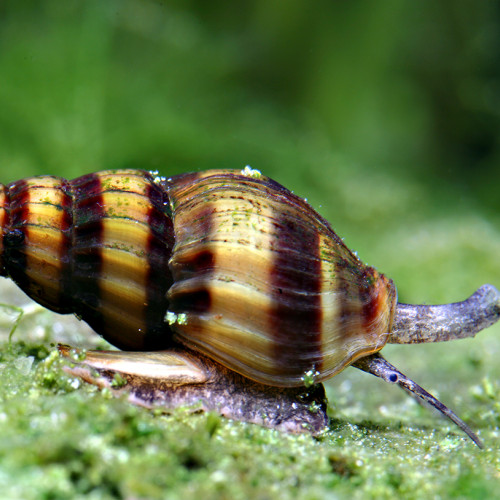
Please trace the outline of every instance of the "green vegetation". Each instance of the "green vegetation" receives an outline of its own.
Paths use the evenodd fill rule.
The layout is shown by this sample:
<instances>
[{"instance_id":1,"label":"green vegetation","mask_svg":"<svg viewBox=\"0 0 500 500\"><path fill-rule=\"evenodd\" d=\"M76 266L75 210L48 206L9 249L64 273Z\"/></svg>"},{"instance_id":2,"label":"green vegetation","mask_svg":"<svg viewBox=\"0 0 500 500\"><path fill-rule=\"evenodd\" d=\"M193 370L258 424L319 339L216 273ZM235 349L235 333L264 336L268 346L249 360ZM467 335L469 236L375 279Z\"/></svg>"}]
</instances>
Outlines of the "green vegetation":
<instances>
[{"instance_id":1,"label":"green vegetation","mask_svg":"<svg viewBox=\"0 0 500 500\"><path fill-rule=\"evenodd\" d=\"M463 299L485 282L500 287L500 177L498 17L493 3L442 2L438 4L317 2L267 2L154 2L150 0L57 0L13 2L0 3L0 182L8 182L31 175L49 173L70 178L104 168L132 167L159 170L160 176L215 167L243 169L247 164L308 198L361 258L394 279L403 302L448 302ZM0 489L3 498L44 499L83 498L361 498L493 498L500 489L500 325L474 339L441 345L386 347L387 359L455 410L484 439L486 450L480 451L452 425L407 398L403 392L350 367L327 384L333 422L322 439L295 436L182 410L166 416L135 407L65 376L53 348L58 341L86 347L96 342L74 318L62 319L30 305L2 279L0 302L30 309L7 344L15 311L0 307Z\"/></svg>"}]
</instances>

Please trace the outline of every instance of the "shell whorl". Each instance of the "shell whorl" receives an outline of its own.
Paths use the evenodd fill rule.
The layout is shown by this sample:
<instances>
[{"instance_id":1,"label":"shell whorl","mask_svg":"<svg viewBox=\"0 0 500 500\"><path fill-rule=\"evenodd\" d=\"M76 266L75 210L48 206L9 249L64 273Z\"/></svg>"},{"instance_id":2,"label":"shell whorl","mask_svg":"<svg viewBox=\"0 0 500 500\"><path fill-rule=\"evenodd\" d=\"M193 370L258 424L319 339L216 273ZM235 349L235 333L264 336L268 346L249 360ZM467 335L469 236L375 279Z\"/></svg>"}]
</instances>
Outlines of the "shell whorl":
<instances>
[{"instance_id":1,"label":"shell whorl","mask_svg":"<svg viewBox=\"0 0 500 500\"><path fill-rule=\"evenodd\" d=\"M25 179L4 187L4 202L0 211L3 220L2 257L3 274L9 275L28 295L43 305L59 313L75 313L87 322L97 332L119 348L146 349L168 346L171 342L169 336L165 335L162 312L166 307L165 294L171 284L170 274L156 271L167 269L173 243L173 234L167 195L147 173L130 170L106 171L81 177L71 181L49 176Z\"/></svg>"},{"instance_id":2,"label":"shell whorl","mask_svg":"<svg viewBox=\"0 0 500 500\"><path fill-rule=\"evenodd\" d=\"M361 263L326 223L306 202L267 177L246 175L240 171L217 170L159 179L144 171L122 170L87 175L71 181L53 177L29 178L3 187L0 193L0 224L2 228L0 263L3 274L11 276L28 295L47 307L61 313L75 312L115 346L128 349L163 349L176 342L203 353L245 376L269 385L302 386L307 372L315 382L327 379L361 356L380 350L388 339L396 298L393 282Z\"/></svg>"}]
</instances>

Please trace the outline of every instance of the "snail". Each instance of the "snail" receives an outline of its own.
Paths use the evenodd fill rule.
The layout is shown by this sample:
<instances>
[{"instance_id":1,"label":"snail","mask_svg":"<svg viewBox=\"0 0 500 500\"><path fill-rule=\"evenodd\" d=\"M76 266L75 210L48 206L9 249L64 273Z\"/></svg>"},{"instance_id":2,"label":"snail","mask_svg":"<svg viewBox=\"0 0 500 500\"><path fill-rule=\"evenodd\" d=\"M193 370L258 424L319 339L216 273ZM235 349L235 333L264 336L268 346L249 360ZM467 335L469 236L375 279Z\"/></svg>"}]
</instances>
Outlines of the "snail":
<instances>
[{"instance_id":1,"label":"snail","mask_svg":"<svg viewBox=\"0 0 500 500\"><path fill-rule=\"evenodd\" d=\"M83 354L65 345L58 348L69 361L68 372L94 384L128 392L131 401L150 407L160 405L166 408L198 404L201 409L214 410L226 416L294 432L320 432L327 424L323 382L351 365L397 385L440 410L481 447L479 437L448 408L385 360L379 353L386 343L420 343L470 337L500 318L500 294L492 285L484 285L465 302L435 306L415 306L398 303L394 282L360 261L308 203L258 171L247 167L242 170L215 170L160 178L156 173L129 169L92 173L70 181L54 176L31 177L0 187L0 274L11 278L29 297L57 313L74 313L120 351L90 351Z\"/></svg>"}]
</instances>

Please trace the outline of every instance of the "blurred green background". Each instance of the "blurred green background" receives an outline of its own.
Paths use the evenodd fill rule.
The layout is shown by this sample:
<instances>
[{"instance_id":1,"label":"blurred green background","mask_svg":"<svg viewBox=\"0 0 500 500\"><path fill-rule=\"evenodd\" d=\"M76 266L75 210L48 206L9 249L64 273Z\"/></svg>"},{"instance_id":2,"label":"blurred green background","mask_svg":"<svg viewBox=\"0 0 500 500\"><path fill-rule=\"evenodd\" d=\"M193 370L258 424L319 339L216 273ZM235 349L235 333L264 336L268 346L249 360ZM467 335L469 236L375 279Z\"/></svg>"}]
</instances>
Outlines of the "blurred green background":
<instances>
[{"instance_id":1,"label":"blurred green background","mask_svg":"<svg viewBox=\"0 0 500 500\"><path fill-rule=\"evenodd\" d=\"M402 300L438 300L446 290L454 300L500 271L497 262L483 266L484 245L498 244L500 204L500 62L499 8L495 2L353 2L245 1L236 3L193 1L24 1L0 2L0 180L7 182L31 175L51 173L70 178L104 168L134 167L159 170L164 174L217 167L239 168L249 164L305 197L331 221L334 228L365 259L398 281ZM436 270L430 291L428 281L416 277L427 263ZM453 284L447 281L441 266L453 269ZM458 256L451 247L463 246Z\"/></svg>"},{"instance_id":2,"label":"blurred green background","mask_svg":"<svg viewBox=\"0 0 500 500\"><path fill-rule=\"evenodd\" d=\"M362 258L395 280L401 301L430 303L462 300L486 281L500 288L500 10L497 2L444 1L400 2L201 1L98 0L0 1L0 181L5 183L31 175L54 174L70 178L101 169L131 167L159 170L163 175L212 168L241 168L250 164L307 199ZM389 347L384 351L392 362L428 388L435 389L490 434L494 449L484 462L486 472L475 462L459 465L470 477L457 490L477 487L477 498L486 497L498 479L498 395L500 330L498 326L474 340L449 345ZM397 391L350 369L330 382L331 403L340 419L393 418L391 410L377 411L384 402L403 400ZM431 489L445 476L455 482L456 473L438 465L426 485ZM362 492L371 492L374 469L362 468L364 476ZM427 416L426 412L408 417L417 427ZM391 475L384 486L391 495L397 490ZM416 491L397 471L396 479L406 485L406 493ZM410 442L408 461L423 459L411 456L412 440L403 433L401 439ZM344 453L355 457L361 452L344 447ZM485 376L489 385L472 390ZM364 426L377 439L377 427ZM482 401L478 410L471 406L476 397ZM395 421L405 412L396 406ZM428 431L437 422L430 415Z\"/></svg>"}]
</instances>

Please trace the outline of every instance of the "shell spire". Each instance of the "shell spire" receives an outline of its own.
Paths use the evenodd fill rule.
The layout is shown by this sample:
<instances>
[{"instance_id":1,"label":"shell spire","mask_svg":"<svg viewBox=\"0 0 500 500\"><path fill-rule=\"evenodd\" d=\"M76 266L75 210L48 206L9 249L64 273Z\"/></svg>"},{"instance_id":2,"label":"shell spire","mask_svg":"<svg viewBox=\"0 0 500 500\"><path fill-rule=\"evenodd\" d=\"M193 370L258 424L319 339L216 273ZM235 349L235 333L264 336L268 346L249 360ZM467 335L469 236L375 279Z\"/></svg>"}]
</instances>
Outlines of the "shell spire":
<instances>
[{"instance_id":1,"label":"shell spire","mask_svg":"<svg viewBox=\"0 0 500 500\"><path fill-rule=\"evenodd\" d=\"M75 313L109 341L120 348L141 349L171 346L171 334L162 322L167 305L165 294L173 281L167 267L173 245L173 236L169 204L166 194L148 173L132 170L118 170L86 175L70 181L51 176L28 178L2 187L0 194L0 221L2 234L0 260L2 273L9 276L31 297L46 307L60 313Z\"/></svg>"}]
</instances>

